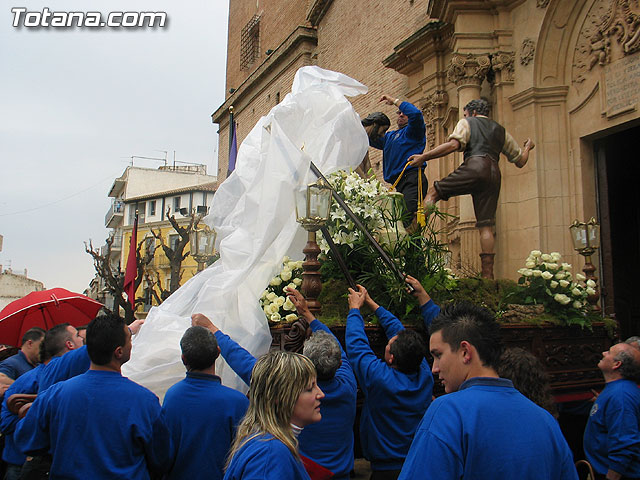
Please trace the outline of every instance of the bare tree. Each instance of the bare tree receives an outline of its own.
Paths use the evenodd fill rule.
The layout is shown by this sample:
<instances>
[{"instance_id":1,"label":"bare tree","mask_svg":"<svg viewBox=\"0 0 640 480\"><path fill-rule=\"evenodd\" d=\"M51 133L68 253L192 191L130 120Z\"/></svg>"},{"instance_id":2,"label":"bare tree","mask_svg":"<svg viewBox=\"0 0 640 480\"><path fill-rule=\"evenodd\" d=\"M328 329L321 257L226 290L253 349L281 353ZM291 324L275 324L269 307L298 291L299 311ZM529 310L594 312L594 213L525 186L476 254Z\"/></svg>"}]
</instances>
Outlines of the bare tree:
<instances>
[{"instance_id":1,"label":"bare tree","mask_svg":"<svg viewBox=\"0 0 640 480\"><path fill-rule=\"evenodd\" d=\"M167 208L166 215L167 218L179 236L179 240L176 242L174 247L166 242L160 230L156 232L151 227L151 232L156 239L160 242L160 246L166 256L169 260L170 270L170 282L169 289L164 288L161 281L158 272L155 272L157 278L153 281L149 275L147 281L154 285L154 297L158 300L164 301L180 287L183 273L182 263L190 253L184 251L190 240L190 233L197 228L202 216L192 211L189 222L184 226L180 226L174 215L170 215L170 208ZM156 287L160 293L158 295L155 291Z\"/></svg>"},{"instance_id":2,"label":"bare tree","mask_svg":"<svg viewBox=\"0 0 640 480\"><path fill-rule=\"evenodd\" d=\"M97 275L104 280L105 286L107 290L115 299L118 306L123 308L125 312L125 321L129 324L135 319L134 314L134 310L131 304L124 294L124 273L121 268L119 262L115 266L112 262L112 245L114 241L114 236L109 236L106 240L106 248L103 255L99 249L95 249L90 239L88 245L85 241L85 251L92 256ZM144 238L137 246L136 250L137 264L137 272L134 287L136 292L144 277L146 267L153 261L154 253L154 249L146 249L144 255L141 252L141 247L146 242ZM134 300L136 305L144 302L144 297L139 297Z\"/></svg>"}]
</instances>

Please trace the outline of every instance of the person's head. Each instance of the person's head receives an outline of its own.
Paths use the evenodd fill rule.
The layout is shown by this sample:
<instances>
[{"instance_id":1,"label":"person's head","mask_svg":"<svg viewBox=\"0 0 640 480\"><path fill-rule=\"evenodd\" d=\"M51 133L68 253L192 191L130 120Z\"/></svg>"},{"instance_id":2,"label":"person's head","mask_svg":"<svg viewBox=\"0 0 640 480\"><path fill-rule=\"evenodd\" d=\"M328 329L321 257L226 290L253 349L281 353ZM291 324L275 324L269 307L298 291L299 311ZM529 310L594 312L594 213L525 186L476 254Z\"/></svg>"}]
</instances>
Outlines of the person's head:
<instances>
[{"instance_id":1,"label":"person's head","mask_svg":"<svg viewBox=\"0 0 640 480\"><path fill-rule=\"evenodd\" d=\"M229 462L237 450L253 435L268 433L284 443L294 456L298 456L296 439L292 431L291 424L302 427L321 420L320 400L325 396L316 384L316 371L311 360L302 355L284 351L271 351L258 359L252 372L249 394L250 403L246 414L237 429L237 433L229 455Z\"/></svg>"},{"instance_id":2,"label":"person's head","mask_svg":"<svg viewBox=\"0 0 640 480\"><path fill-rule=\"evenodd\" d=\"M434 359L432 370L434 374L438 374L446 392L456 391L465 380L478 376L478 372L487 370L495 372L502 352L502 346L499 326L494 317L488 310L466 302L451 304L443 308L430 327L430 351Z\"/></svg>"},{"instance_id":3,"label":"person's head","mask_svg":"<svg viewBox=\"0 0 640 480\"><path fill-rule=\"evenodd\" d=\"M21 345L21 350L29 362L34 365L38 363L39 359L40 344L44 338L45 332L42 328L34 327L25 332L22 338Z\"/></svg>"},{"instance_id":4,"label":"person's head","mask_svg":"<svg viewBox=\"0 0 640 480\"><path fill-rule=\"evenodd\" d=\"M86 336L87 326L85 325L83 326L75 327L77 328L78 334L82 339L84 345L86 342Z\"/></svg>"},{"instance_id":5,"label":"person's head","mask_svg":"<svg viewBox=\"0 0 640 480\"><path fill-rule=\"evenodd\" d=\"M632 336L628 338L627 338L624 343L629 344L635 347L640 349L640 336Z\"/></svg>"},{"instance_id":6,"label":"person's head","mask_svg":"<svg viewBox=\"0 0 640 480\"><path fill-rule=\"evenodd\" d=\"M385 348L385 359L386 363L404 373L414 373L418 371L426 353L426 347L423 340L419 334L413 330L403 329L395 336L390 339Z\"/></svg>"},{"instance_id":7,"label":"person's head","mask_svg":"<svg viewBox=\"0 0 640 480\"><path fill-rule=\"evenodd\" d=\"M517 347L505 349L500 358L497 372L502 378L510 379L513 383L515 388L532 401L552 414L556 416L557 412L551 391L549 382L549 378L541 361L529 351Z\"/></svg>"},{"instance_id":8,"label":"person's head","mask_svg":"<svg viewBox=\"0 0 640 480\"><path fill-rule=\"evenodd\" d=\"M374 141L383 136L386 132L390 126L390 121L387 115L382 112L373 112L360 122L367 131L370 140Z\"/></svg>"},{"instance_id":9,"label":"person's head","mask_svg":"<svg viewBox=\"0 0 640 480\"><path fill-rule=\"evenodd\" d=\"M341 348L336 338L332 335L324 331L320 330L313 333L308 340L305 341L303 349L303 355L310 359L314 365L317 373L318 380L329 380L333 378L342 361L341 358Z\"/></svg>"},{"instance_id":10,"label":"person's head","mask_svg":"<svg viewBox=\"0 0 640 480\"><path fill-rule=\"evenodd\" d=\"M125 363L129 360L131 352L131 333L123 319L114 313L109 312L96 316L88 326L86 344L88 354L92 363L99 366L103 366L111 364L117 367Z\"/></svg>"},{"instance_id":11,"label":"person's head","mask_svg":"<svg viewBox=\"0 0 640 480\"><path fill-rule=\"evenodd\" d=\"M489 105L487 101L482 99L474 99L465 105L464 109L464 116L466 117L478 115L487 116L489 115Z\"/></svg>"},{"instance_id":12,"label":"person's head","mask_svg":"<svg viewBox=\"0 0 640 480\"><path fill-rule=\"evenodd\" d=\"M180 341L180 345L182 353L182 360L187 370L200 371L211 368L220 354L220 350L214 335L210 330L200 326L193 326L187 329Z\"/></svg>"},{"instance_id":13,"label":"person's head","mask_svg":"<svg viewBox=\"0 0 640 480\"><path fill-rule=\"evenodd\" d=\"M84 343L82 339L78 334L76 328L66 323L54 326L46 332L41 351L41 361L46 361L56 356L62 355L68 351L80 348Z\"/></svg>"},{"instance_id":14,"label":"person's head","mask_svg":"<svg viewBox=\"0 0 640 480\"><path fill-rule=\"evenodd\" d=\"M627 343L619 343L614 345L607 351L602 352L602 358L598 364L598 368L602 371L606 381L610 381L623 378L637 382L640 382L640 350Z\"/></svg>"}]
</instances>

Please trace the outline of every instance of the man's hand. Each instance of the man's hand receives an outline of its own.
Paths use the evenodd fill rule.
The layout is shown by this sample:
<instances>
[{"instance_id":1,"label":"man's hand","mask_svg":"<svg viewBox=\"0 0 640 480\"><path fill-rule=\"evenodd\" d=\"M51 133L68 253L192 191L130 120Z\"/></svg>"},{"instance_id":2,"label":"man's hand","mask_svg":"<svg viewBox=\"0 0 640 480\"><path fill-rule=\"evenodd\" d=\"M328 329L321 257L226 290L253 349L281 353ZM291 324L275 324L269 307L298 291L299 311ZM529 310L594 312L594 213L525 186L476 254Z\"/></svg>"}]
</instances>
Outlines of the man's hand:
<instances>
[{"instance_id":1,"label":"man's hand","mask_svg":"<svg viewBox=\"0 0 640 480\"><path fill-rule=\"evenodd\" d=\"M416 297L418 301L420 306L425 304L431 299L419 281L413 277L408 274L405 278L405 282L413 287L414 291L413 291L412 295Z\"/></svg>"},{"instance_id":2,"label":"man's hand","mask_svg":"<svg viewBox=\"0 0 640 480\"><path fill-rule=\"evenodd\" d=\"M139 319L134 321L128 326L131 331L132 334L134 335L138 333L142 325L144 324L145 320L143 319Z\"/></svg>"},{"instance_id":3,"label":"man's hand","mask_svg":"<svg viewBox=\"0 0 640 480\"><path fill-rule=\"evenodd\" d=\"M423 165L428 159L426 153L422 153L424 154L415 154L410 156L407 161L411 166L415 167L419 167Z\"/></svg>"},{"instance_id":4,"label":"man's hand","mask_svg":"<svg viewBox=\"0 0 640 480\"><path fill-rule=\"evenodd\" d=\"M358 309L362 308L368 294L366 290L363 286L357 284L358 291L351 288L348 289L349 294L348 295L348 299L349 309Z\"/></svg>"},{"instance_id":5,"label":"man's hand","mask_svg":"<svg viewBox=\"0 0 640 480\"><path fill-rule=\"evenodd\" d=\"M398 100L396 97L395 99L388 95L382 95L382 96L379 101L379 102L383 102L390 106L392 105L396 105L396 100Z\"/></svg>"},{"instance_id":6,"label":"man's hand","mask_svg":"<svg viewBox=\"0 0 640 480\"><path fill-rule=\"evenodd\" d=\"M5 393L10 386L11 385L5 384L0 384L0 398L2 395L3 397Z\"/></svg>"},{"instance_id":7,"label":"man's hand","mask_svg":"<svg viewBox=\"0 0 640 480\"><path fill-rule=\"evenodd\" d=\"M191 315L192 322L192 326L199 326L209 329L213 334L219 330L204 314L196 313Z\"/></svg>"},{"instance_id":8,"label":"man's hand","mask_svg":"<svg viewBox=\"0 0 640 480\"><path fill-rule=\"evenodd\" d=\"M306 319L309 323L315 319L315 316L311 312L308 307L307 302L302 293L295 289L288 287L284 289L289 299L294 305L298 314Z\"/></svg>"},{"instance_id":9,"label":"man's hand","mask_svg":"<svg viewBox=\"0 0 640 480\"><path fill-rule=\"evenodd\" d=\"M529 138L525 141L523 149L528 150L526 151L533 150L535 147L535 143Z\"/></svg>"}]
</instances>

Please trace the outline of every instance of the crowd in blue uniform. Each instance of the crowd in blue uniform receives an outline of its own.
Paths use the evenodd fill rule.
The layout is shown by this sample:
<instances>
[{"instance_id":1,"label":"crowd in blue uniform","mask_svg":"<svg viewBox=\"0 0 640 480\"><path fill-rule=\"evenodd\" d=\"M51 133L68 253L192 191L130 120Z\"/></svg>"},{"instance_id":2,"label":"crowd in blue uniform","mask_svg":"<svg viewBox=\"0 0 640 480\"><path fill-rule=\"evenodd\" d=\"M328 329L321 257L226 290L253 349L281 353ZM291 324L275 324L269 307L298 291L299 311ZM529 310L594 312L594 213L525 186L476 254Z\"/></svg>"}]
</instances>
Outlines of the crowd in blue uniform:
<instances>
[{"instance_id":1,"label":"crowd in blue uniform","mask_svg":"<svg viewBox=\"0 0 640 480\"><path fill-rule=\"evenodd\" d=\"M287 292L299 315L308 321L312 334L299 357L257 359L200 313L194 316L180 343L186 377L168 390L161 405L157 395L121 375L121 367L131 355L131 338L143 324L141 320L127 326L120 317L109 313L97 315L87 329L85 346L74 327L63 323L46 332L39 346L41 363L18 375L5 393L0 414L0 427L6 440L2 458L8 466L4 479L241 479L349 479L354 465L354 429L358 385L363 395L359 434L364 456L371 462L371 479L578 479L573 457L554 417L521 394L511 381L496 374L501 351L498 325L490 312L469 304L451 305L441 311L413 276L406 279L414 289L425 325L430 334L429 350L435 362L428 366L424 339L373 300L362 286L350 291L344 350L331 331L311 313L303 296L293 288ZM600 479L640 478L640 388L640 349L633 342L614 345L598 364L607 386L594 403L585 434L585 453ZM383 359L371 351L360 309L365 306L376 315L388 339ZM250 388L249 397L223 385L214 367L219 354ZM284 376L298 379L296 398L290 399L292 386L279 385L275 368L259 364L264 361L298 366ZM33 404L17 413L10 405L13 394L35 394ZM273 409L273 418L285 418L286 436L261 418L261 409ZM438 375L447 393L433 401L433 373ZM270 395L269 406L260 405Z\"/></svg>"}]
</instances>

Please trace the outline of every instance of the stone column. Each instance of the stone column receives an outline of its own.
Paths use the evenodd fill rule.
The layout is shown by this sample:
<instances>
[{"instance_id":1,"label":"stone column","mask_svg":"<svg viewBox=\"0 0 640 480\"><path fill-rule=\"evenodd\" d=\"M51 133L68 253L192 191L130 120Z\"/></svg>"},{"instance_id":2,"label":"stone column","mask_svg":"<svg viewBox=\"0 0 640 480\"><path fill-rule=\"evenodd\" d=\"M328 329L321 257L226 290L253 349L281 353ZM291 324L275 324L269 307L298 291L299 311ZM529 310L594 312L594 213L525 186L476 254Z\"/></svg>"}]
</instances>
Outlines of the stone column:
<instances>
[{"instance_id":1,"label":"stone column","mask_svg":"<svg viewBox=\"0 0 640 480\"><path fill-rule=\"evenodd\" d=\"M459 112L462 116L464 106L471 100L480 98L481 85L491 65L489 56L485 54L460 54L454 53L447 70L447 78L457 86ZM475 227L476 220L470 195L460 196L459 202L460 208L460 217L458 229L460 238L461 260L463 265L470 266L476 271L480 272L480 244L478 231Z\"/></svg>"}]
</instances>

